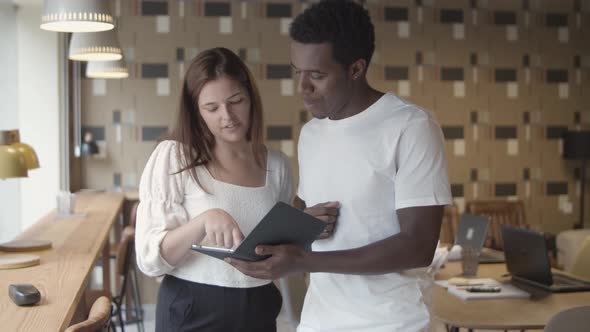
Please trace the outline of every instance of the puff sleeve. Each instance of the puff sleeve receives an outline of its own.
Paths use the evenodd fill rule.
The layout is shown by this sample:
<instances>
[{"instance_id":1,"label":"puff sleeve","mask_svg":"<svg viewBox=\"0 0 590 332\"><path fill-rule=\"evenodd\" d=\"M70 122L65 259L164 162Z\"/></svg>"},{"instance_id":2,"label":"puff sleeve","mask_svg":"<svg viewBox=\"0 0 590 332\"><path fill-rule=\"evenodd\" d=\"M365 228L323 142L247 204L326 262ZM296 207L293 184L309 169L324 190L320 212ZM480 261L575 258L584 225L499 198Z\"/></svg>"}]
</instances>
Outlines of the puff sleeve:
<instances>
[{"instance_id":1,"label":"puff sleeve","mask_svg":"<svg viewBox=\"0 0 590 332\"><path fill-rule=\"evenodd\" d=\"M181 168L176 149L177 142L171 141L163 141L156 148L148 160L141 177L139 188L139 195L140 201L137 212L135 247L138 266L143 273L149 276L157 276L165 274L174 269L161 255L160 245L167 232L180 226L188 221L188 214L183 205L185 185L189 179L188 172L173 174Z\"/></svg>"}]
</instances>

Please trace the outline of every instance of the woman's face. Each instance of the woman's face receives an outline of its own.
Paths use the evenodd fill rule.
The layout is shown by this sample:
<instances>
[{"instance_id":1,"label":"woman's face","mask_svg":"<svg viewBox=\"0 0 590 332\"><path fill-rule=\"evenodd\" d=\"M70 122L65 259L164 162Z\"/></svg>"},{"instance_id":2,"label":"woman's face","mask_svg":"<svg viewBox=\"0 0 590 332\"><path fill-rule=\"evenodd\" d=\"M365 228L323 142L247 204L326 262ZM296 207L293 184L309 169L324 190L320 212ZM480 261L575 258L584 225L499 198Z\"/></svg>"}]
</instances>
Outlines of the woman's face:
<instances>
[{"instance_id":1,"label":"woman's face","mask_svg":"<svg viewBox=\"0 0 590 332\"><path fill-rule=\"evenodd\" d=\"M205 84L202 89L198 98L199 102L198 109L207 126L215 138L216 142L236 143L246 141L246 137L250 123L250 112L251 104L249 96L243 86L237 81L226 76L222 76Z\"/></svg>"}]
</instances>

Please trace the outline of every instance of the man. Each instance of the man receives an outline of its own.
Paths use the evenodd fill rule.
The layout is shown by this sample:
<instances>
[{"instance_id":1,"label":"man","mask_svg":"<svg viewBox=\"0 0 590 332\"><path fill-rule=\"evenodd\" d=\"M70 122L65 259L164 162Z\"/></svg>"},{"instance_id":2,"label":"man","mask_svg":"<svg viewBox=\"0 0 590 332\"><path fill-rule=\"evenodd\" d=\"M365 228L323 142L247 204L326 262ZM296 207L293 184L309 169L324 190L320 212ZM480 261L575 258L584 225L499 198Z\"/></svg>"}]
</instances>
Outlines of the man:
<instances>
[{"instance_id":1,"label":"man","mask_svg":"<svg viewBox=\"0 0 590 332\"><path fill-rule=\"evenodd\" d=\"M431 262L439 235L443 206L451 202L442 132L428 113L390 93L378 92L367 83L366 74L374 49L374 29L367 11L352 1L328 0L312 5L295 19L290 29L292 65L298 79L298 91L302 94L304 105L315 117L303 127L298 145L300 173L298 195L310 208L305 211L329 222L324 238L334 229L336 216L339 220L333 235L314 243L312 253L292 245L258 246L257 253L273 255L262 262L249 263L233 259L226 260L246 274L257 278L274 279L295 271L311 272L310 283L305 300L299 331L388 331L419 331L425 329L429 321L428 312L422 300L417 278L403 272L409 269L428 266Z\"/></svg>"}]
</instances>

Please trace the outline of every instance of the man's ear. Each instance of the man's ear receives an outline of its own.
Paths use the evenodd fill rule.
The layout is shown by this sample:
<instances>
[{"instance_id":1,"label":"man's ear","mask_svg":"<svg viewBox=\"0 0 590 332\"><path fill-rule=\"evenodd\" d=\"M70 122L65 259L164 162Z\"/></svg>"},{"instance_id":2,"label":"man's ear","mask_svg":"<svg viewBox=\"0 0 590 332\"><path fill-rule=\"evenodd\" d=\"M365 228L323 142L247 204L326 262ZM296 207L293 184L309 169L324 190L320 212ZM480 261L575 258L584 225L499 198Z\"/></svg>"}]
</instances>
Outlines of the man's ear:
<instances>
[{"instance_id":1,"label":"man's ear","mask_svg":"<svg viewBox=\"0 0 590 332\"><path fill-rule=\"evenodd\" d=\"M349 66L349 77L354 80L356 80L364 76L366 72L367 66L367 62L363 59L358 59Z\"/></svg>"}]
</instances>

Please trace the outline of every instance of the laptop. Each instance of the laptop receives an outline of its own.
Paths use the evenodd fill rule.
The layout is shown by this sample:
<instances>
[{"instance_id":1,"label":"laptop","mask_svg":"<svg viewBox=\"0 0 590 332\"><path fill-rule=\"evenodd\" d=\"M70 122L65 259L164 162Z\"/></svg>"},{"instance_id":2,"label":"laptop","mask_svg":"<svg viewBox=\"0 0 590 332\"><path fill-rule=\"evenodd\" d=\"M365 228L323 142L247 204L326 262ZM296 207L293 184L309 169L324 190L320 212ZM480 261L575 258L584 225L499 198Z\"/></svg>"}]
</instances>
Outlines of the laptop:
<instances>
[{"instance_id":1,"label":"laptop","mask_svg":"<svg viewBox=\"0 0 590 332\"><path fill-rule=\"evenodd\" d=\"M483 248L487 233L489 221L486 216L481 216L464 213L461 218L455 241L455 243L464 247L470 247L480 251L479 263L503 263L505 260L504 255L502 252L488 248Z\"/></svg>"},{"instance_id":2,"label":"laptop","mask_svg":"<svg viewBox=\"0 0 590 332\"><path fill-rule=\"evenodd\" d=\"M545 239L542 233L506 225L502 225L501 230L504 246L507 268L514 281L520 282L552 292L561 292L590 291L590 283L568 275L552 272L548 258Z\"/></svg>"}]
</instances>

